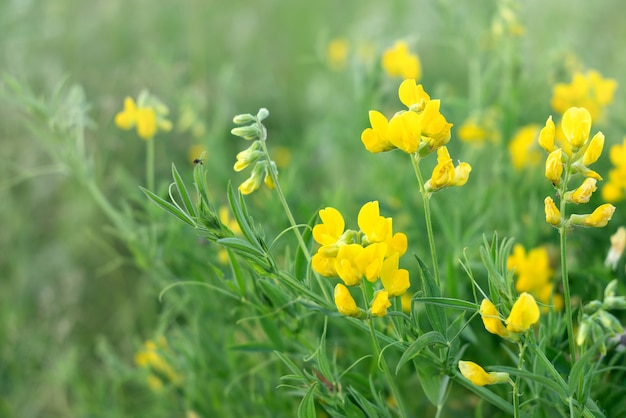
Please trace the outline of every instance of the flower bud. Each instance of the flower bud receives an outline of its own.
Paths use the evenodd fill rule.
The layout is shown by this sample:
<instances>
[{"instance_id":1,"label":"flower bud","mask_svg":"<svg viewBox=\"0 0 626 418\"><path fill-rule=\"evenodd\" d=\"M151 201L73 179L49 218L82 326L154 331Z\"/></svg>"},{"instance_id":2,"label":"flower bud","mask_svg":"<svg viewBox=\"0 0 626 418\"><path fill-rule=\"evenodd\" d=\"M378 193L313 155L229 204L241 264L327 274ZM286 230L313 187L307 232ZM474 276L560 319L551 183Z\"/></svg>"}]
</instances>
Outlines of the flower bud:
<instances>
[{"instance_id":1,"label":"flower bud","mask_svg":"<svg viewBox=\"0 0 626 418\"><path fill-rule=\"evenodd\" d=\"M253 115L249 114L238 114L240 115L236 115L233 119L233 123L240 125L244 124L249 123L255 122L255 119Z\"/></svg>"},{"instance_id":2,"label":"flower bud","mask_svg":"<svg viewBox=\"0 0 626 418\"><path fill-rule=\"evenodd\" d=\"M354 299L345 285L341 284L337 284L334 290L334 300L338 310L342 314L348 316L358 316L360 311L359 310Z\"/></svg>"},{"instance_id":3,"label":"flower bud","mask_svg":"<svg viewBox=\"0 0 626 418\"><path fill-rule=\"evenodd\" d=\"M239 187L240 192L245 195L250 194L259 188L263 180L265 164L257 163L254 168L249 178L242 183Z\"/></svg>"},{"instance_id":4,"label":"flower bud","mask_svg":"<svg viewBox=\"0 0 626 418\"><path fill-rule=\"evenodd\" d=\"M233 135L241 137L247 140L258 138L260 134L258 127L255 125L249 125L247 126L232 128L231 132Z\"/></svg>"},{"instance_id":5,"label":"flower bud","mask_svg":"<svg viewBox=\"0 0 626 418\"><path fill-rule=\"evenodd\" d=\"M474 385L481 386L504 383L508 382L509 378L509 374L504 372L493 372L487 373L482 367L475 363L470 361L459 361L458 366L461 373L464 377L471 381Z\"/></svg>"},{"instance_id":6,"label":"flower bud","mask_svg":"<svg viewBox=\"0 0 626 418\"><path fill-rule=\"evenodd\" d=\"M546 178L552 182L556 186L560 185L561 180L561 176L563 171L562 154L561 149L559 148L552 151L549 155L546 160L545 173Z\"/></svg>"},{"instance_id":7,"label":"flower bud","mask_svg":"<svg viewBox=\"0 0 626 418\"><path fill-rule=\"evenodd\" d=\"M584 320L579 324L578 331L576 337L576 344L580 346L582 346L585 342L589 334L590 328L589 330L589 325L588 321Z\"/></svg>"},{"instance_id":8,"label":"flower bud","mask_svg":"<svg viewBox=\"0 0 626 418\"><path fill-rule=\"evenodd\" d=\"M572 225L594 227L603 227L607 225L613 214L615 210L615 206L607 203L602 205L595 209L593 213L586 215L577 215L575 214L570 216L570 221L569 221Z\"/></svg>"},{"instance_id":9,"label":"flower bud","mask_svg":"<svg viewBox=\"0 0 626 418\"><path fill-rule=\"evenodd\" d=\"M260 108L256 116L259 122L264 120L265 119L269 116L269 111L265 108Z\"/></svg>"},{"instance_id":10,"label":"flower bud","mask_svg":"<svg viewBox=\"0 0 626 418\"><path fill-rule=\"evenodd\" d=\"M566 198L567 200L577 204L585 203L589 202L591 196L593 192L597 190L596 184L597 180L593 178L589 177L584 180L581 186L576 189L572 192L566 193Z\"/></svg>"},{"instance_id":11,"label":"flower bud","mask_svg":"<svg viewBox=\"0 0 626 418\"><path fill-rule=\"evenodd\" d=\"M602 152L604 144L605 138L604 134L602 132L598 132L591 140L588 147L583 156L583 165L586 166L590 165L597 161Z\"/></svg>"},{"instance_id":12,"label":"flower bud","mask_svg":"<svg viewBox=\"0 0 626 418\"><path fill-rule=\"evenodd\" d=\"M480 305L479 312L483 321L485 327L488 332L498 335L505 338L508 337L509 333L507 329L504 326L500 318L500 315L495 306L489 299L485 298Z\"/></svg>"},{"instance_id":13,"label":"flower bud","mask_svg":"<svg viewBox=\"0 0 626 418\"><path fill-rule=\"evenodd\" d=\"M547 196L544 201L545 210L546 222L554 226L559 227L561 224L561 215L559 210L556 206L552 198Z\"/></svg>"},{"instance_id":14,"label":"flower bud","mask_svg":"<svg viewBox=\"0 0 626 418\"><path fill-rule=\"evenodd\" d=\"M588 110L582 107L578 108L572 107L563 114L561 126L563 133L566 138L571 145L574 153L584 145L588 138L591 126L591 116Z\"/></svg>"},{"instance_id":15,"label":"flower bud","mask_svg":"<svg viewBox=\"0 0 626 418\"><path fill-rule=\"evenodd\" d=\"M538 139L539 144L546 152L550 153L555 150L555 125L552 119L552 115L547 119L545 127L541 129L539 136L539 141Z\"/></svg>"}]
</instances>

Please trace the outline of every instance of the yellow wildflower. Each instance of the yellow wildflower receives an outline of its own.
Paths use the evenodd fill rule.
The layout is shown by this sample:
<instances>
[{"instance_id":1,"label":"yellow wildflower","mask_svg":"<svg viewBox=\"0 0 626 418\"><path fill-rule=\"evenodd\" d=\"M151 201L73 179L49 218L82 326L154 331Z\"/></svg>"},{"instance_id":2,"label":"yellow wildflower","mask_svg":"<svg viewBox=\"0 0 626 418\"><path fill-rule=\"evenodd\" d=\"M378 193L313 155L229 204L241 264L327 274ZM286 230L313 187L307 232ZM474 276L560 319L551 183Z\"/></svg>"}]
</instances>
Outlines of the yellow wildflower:
<instances>
[{"instance_id":1,"label":"yellow wildflower","mask_svg":"<svg viewBox=\"0 0 626 418\"><path fill-rule=\"evenodd\" d=\"M348 244L340 247L337 254L335 264L335 269L338 275L344 282L348 286L354 286L359 284L362 277L362 273L356 262L357 257L364 251L363 247L358 244Z\"/></svg>"},{"instance_id":2,"label":"yellow wildflower","mask_svg":"<svg viewBox=\"0 0 626 418\"><path fill-rule=\"evenodd\" d=\"M337 38L330 41L327 47L326 56L328 64L330 68L336 71L343 70L346 66L348 57L349 47L349 43L347 39L343 38Z\"/></svg>"},{"instance_id":3,"label":"yellow wildflower","mask_svg":"<svg viewBox=\"0 0 626 418\"><path fill-rule=\"evenodd\" d=\"M399 253L394 253L383 262L380 274L384 288L388 293L390 297L403 295L410 286L409 273L407 269L399 269Z\"/></svg>"},{"instance_id":4,"label":"yellow wildflower","mask_svg":"<svg viewBox=\"0 0 626 418\"><path fill-rule=\"evenodd\" d=\"M386 316L387 312L387 308L391 306L389 299L389 292L382 290L376 293L371 307L371 315L379 317Z\"/></svg>"},{"instance_id":5,"label":"yellow wildflower","mask_svg":"<svg viewBox=\"0 0 626 418\"><path fill-rule=\"evenodd\" d=\"M401 102L411 110L419 113L423 111L426 105L430 100L430 96L425 91L421 84L417 84L415 79L405 79L400 85L398 89L398 95Z\"/></svg>"},{"instance_id":6,"label":"yellow wildflower","mask_svg":"<svg viewBox=\"0 0 626 418\"><path fill-rule=\"evenodd\" d=\"M504 372L493 372L487 373L482 367L475 363L470 361L459 361L458 366L461 374L475 385L480 386L503 383L509 382L509 374Z\"/></svg>"},{"instance_id":7,"label":"yellow wildflower","mask_svg":"<svg viewBox=\"0 0 626 418\"><path fill-rule=\"evenodd\" d=\"M513 271L516 277L515 288L517 292L529 292L544 304L549 304L552 297L554 298L555 309L557 304L556 297L561 295L553 295L554 286L551 282L554 272L550 267L548 252L545 247L538 247L531 249L527 252L521 244L516 244L513 249L512 253L507 260L507 269Z\"/></svg>"},{"instance_id":8,"label":"yellow wildflower","mask_svg":"<svg viewBox=\"0 0 626 418\"><path fill-rule=\"evenodd\" d=\"M536 147L536 140L540 131L538 125L532 124L523 127L517 130L515 134L509 143L508 149L512 164L515 169L521 169L525 167L535 166L540 163L541 155L539 151Z\"/></svg>"},{"instance_id":9,"label":"yellow wildflower","mask_svg":"<svg viewBox=\"0 0 626 418\"><path fill-rule=\"evenodd\" d=\"M416 54L412 54L409 50L408 44L403 41L397 41L392 48L390 48L384 51L382 57L382 67L387 73L389 75L393 77L399 76L405 79L419 79L421 76L421 66L419 58Z\"/></svg>"},{"instance_id":10,"label":"yellow wildflower","mask_svg":"<svg viewBox=\"0 0 626 418\"><path fill-rule=\"evenodd\" d=\"M381 274L381 270L383 267L383 262L387 249L387 243L373 243L364 248L355 258L355 262L363 276L370 282L375 282Z\"/></svg>"},{"instance_id":11,"label":"yellow wildflower","mask_svg":"<svg viewBox=\"0 0 626 418\"><path fill-rule=\"evenodd\" d=\"M592 121L590 113L587 109L582 107L578 108L572 107L566 111L563 115L561 123L561 129L565 137L572 147L572 151L575 152L582 147L587 140L589 136Z\"/></svg>"},{"instance_id":12,"label":"yellow wildflower","mask_svg":"<svg viewBox=\"0 0 626 418\"><path fill-rule=\"evenodd\" d=\"M345 222L340 212L336 208L328 207L319 211L319 216L323 223L315 225L312 232L314 240L321 245L330 245L336 243L341 235L343 234L345 226Z\"/></svg>"},{"instance_id":13,"label":"yellow wildflower","mask_svg":"<svg viewBox=\"0 0 626 418\"><path fill-rule=\"evenodd\" d=\"M249 178L239 185L239 189L242 194L246 195L250 194L256 190L261 186L265 172L266 167L261 164L256 164Z\"/></svg>"},{"instance_id":14,"label":"yellow wildflower","mask_svg":"<svg viewBox=\"0 0 626 418\"><path fill-rule=\"evenodd\" d=\"M509 316L506 320L507 330L514 333L522 333L526 331L539 320L540 312L537 304L533 296L524 291L514 303Z\"/></svg>"},{"instance_id":15,"label":"yellow wildflower","mask_svg":"<svg viewBox=\"0 0 626 418\"><path fill-rule=\"evenodd\" d=\"M387 140L396 147L410 154L417 151L421 141L421 124L420 115L412 111L406 111L395 114L389 122L387 130Z\"/></svg>"},{"instance_id":16,"label":"yellow wildflower","mask_svg":"<svg viewBox=\"0 0 626 418\"><path fill-rule=\"evenodd\" d=\"M426 190L430 192L436 191L442 188L454 186L462 186L467 182L471 171L471 167L468 163L462 162L455 168L446 146L442 146L437 151L437 164L433 170L431 177L425 184Z\"/></svg>"},{"instance_id":17,"label":"yellow wildflower","mask_svg":"<svg viewBox=\"0 0 626 418\"><path fill-rule=\"evenodd\" d=\"M115 117L115 123L119 128L127 130L136 127L138 136L145 140L150 140L159 131L169 131L173 125L165 117L169 111L156 97L149 95L145 90L140 94L137 104L131 97L126 97L124 101L124 107L122 111L117 113Z\"/></svg>"},{"instance_id":18,"label":"yellow wildflower","mask_svg":"<svg viewBox=\"0 0 626 418\"><path fill-rule=\"evenodd\" d=\"M583 182L581 186L580 186L572 192L568 192L565 197L570 201L577 204L589 202L591 196L593 192L597 189L596 185L597 179L588 177Z\"/></svg>"},{"instance_id":19,"label":"yellow wildflower","mask_svg":"<svg viewBox=\"0 0 626 418\"><path fill-rule=\"evenodd\" d=\"M590 165L596 162L601 154L603 149L605 138L604 134L601 132L597 132L589 143L588 147L583 156L583 165L586 166Z\"/></svg>"},{"instance_id":20,"label":"yellow wildflower","mask_svg":"<svg viewBox=\"0 0 626 418\"><path fill-rule=\"evenodd\" d=\"M555 134L556 132L555 125L552 119L552 116L549 116L544 127L540 131L538 140L539 144L546 152L550 153L555 150Z\"/></svg>"},{"instance_id":21,"label":"yellow wildflower","mask_svg":"<svg viewBox=\"0 0 626 418\"><path fill-rule=\"evenodd\" d=\"M447 122L445 118L440 112L440 100L431 100L427 102L423 112L419 114L420 118L421 135L423 139L428 145L428 152L431 152L446 144L450 139L450 131L453 124Z\"/></svg>"},{"instance_id":22,"label":"yellow wildflower","mask_svg":"<svg viewBox=\"0 0 626 418\"><path fill-rule=\"evenodd\" d=\"M386 218L380 216L379 205L379 201L371 201L363 205L359 212L357 221L360 229L365 235L364 242L368 243L385 242L388 236L390 228Z\"/></svg>"},{"instance_id":23,"label":"yellow wildflower","mask_svg":"<svg viewBox=\"0 0 626 418\"><path fill-rule=\"evenodd\" d=\"M358 316L360 312L357 306L355 301L350 292L346 286L342 284L336 284L334 291L334 300L338 310L342 314L348 316Z\"/></svg>"},{"instance_id":24,"label":"yellow wildflower","mask_svg":"<svg viewBox=\"0 0 626 418\"><path fill-rule=\"evenodd\" d=\"M311 266L314 271L325 277L333 277L337 276L337 272L335 268L336 261L336 257L329 257L319 251L312 256L311 262Z\"/></svg>"},{"instance_id":25,"label":"yellow wildflower","mask_svg":"<svg viewBox=\"0 0 626 418\"><path fill-rule=\"evenodd\" d=\"M545 176L553 185L558 186L561 182L561 177L563 172L562 153L561 149L557 148L547 156L545 167Z\"/></svg>"},{"instance_id":26,"label":"yellow wildflower","mask_svg":"<svg viewBox=\"0 0 626 418\"><path fill-rule=\"evenodd\" d=\"M505 328L500 317L500 314L495 306L489 299L485 298L481 303L479 310L484 325L487 331L505 338L509 335L507 328Z\"/></svg>"},{"instance_id":27,"label":"yellow wildflower","mask_svg":"<svg viewBox=\"0 0 626 418\"><path fill-rule=\"evenodd\" d=\"M389 123L386 117L381 113L372 109L369 113L369 117L371 128L366 128L361 135L361 140L367 150L373 153L377 153L391 150L397 148L387 139L387 130Z\"/></svg>"},{"instance_id":28,"label":"yellow wildflower","mask_svg":"<svg viewBox=\"0 0 626 418\"><path fill-rule=\"evenodd\" d=\"M571 224L576 225L592 227L603 227L607 225L613 214L615 210L615 206L607 203L602 205L595 209L593 213L586 215L571 215L570 220Z\"/></svg>"},{"instance_id":29,"label":"yellow wildflower","mask_svg":"<svg viewBox=\"0 0 626 418\"><path fill-rule=\"evenodd\" d=\"M412 305L413 301L413 296L410 292L406 292L402 294L401 299L402 311L407 314L410 314L411 312Z\"/></svg>"},{"instance_id":30,"label":"yellow wildflower","mask_svg":"<svg viewBox=\"0 0 626 418\"><path fill-rule=\"evenodd\" d=\"M547 196L544 201L544 205L546 220L546 222L554 226L560 226L561 222L561 215L559 210L556 206L552 198Z\"/></svg>"},{"instance_id":31,"label":"yellow wildflower","mask_svg":"<svg viewBox=\"0 0 626 418\"><path fill-rule=\"evenodd\" d=\"M614 92L617 87L616 81L610 78L604 79L597 71L591 70L585 74L578 72L573 75L571 84L560 83L554 86L553 95L551 102L552 107L558 112L563 113L571 107L578 106L583 106L589 110L593 119L600 118L605 107L613 101Z\"/></svg>"}]
</instances>

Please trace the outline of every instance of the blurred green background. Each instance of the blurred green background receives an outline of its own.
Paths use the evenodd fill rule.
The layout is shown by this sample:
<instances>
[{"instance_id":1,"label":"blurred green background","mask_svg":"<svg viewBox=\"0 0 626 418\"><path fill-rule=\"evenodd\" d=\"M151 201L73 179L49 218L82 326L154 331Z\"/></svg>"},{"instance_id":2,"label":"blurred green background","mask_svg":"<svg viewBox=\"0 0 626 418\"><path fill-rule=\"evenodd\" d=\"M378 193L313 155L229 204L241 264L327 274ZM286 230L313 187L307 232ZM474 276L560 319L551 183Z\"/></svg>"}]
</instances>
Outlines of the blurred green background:
<instances>
[{"instance_id":1,"label":"blurred green background","mask_svg":"<svg viewBox=\"0 0 626 418\"><path fill-rule=\"evenodd\" d=\"M508 107L502 127L504 140L525 123L545 123L553 82L569 81L565 70L568 54L575 54L585 68L593 68L626 86L625 11L620 0L578 1L522 1L517 16L527 31L511 49L489 42L496 1L314 1L188 0L177 2L63 0L59 1L7 0L0 2L0 71L29 85L35 97L51 97L61 81L82 86L90 106L88 114L93 122L86 138L98 182L114 205L138 208L146 203L137 186L144 184L144 142L114 126L112 117L121 109L123 98L147 89L169 105L175 125L185 106L193 108L206 128L200 135L177 131L156 136L157 178L161 191L167 185L172 161L189 177L188 147L199 142L209 150L206 163L216 200L225 204L225 188L230 178L236 185L246 177L231 170L235 154L245 146L230 134L232 115L268 108L269 150L285 147L291 152L292 163L281 171L287 195L301 223L323 206L334 205L354 214L365 200L379 199L394 209L400 200L405 215L418 206L414 197L407 198L406 189L415 187L409 165L400 166L398 155L374 156L363 151L359 139L370 109L399 108L395 96L399 80L386 79L379 69L379 53L399 39L408 39L422 61L424 87L435 97L441 97L446 118L458 127L472 111L468 98L473 76L482 75L482 107L493 101ZM0 417L52 417L183 416L186 408L170 397L155 397L133 380L133 355L144 341L176 321L184 306L201 313L212 326L199 348L222 338L220 328L234 326L238 314L227 307L211 306L196 295L182 296L173 312L157 296L171 277L159 277L138 265L124 241L113 235L101 210L77 183L56 165L9 94L3 94L0 107ZM330 70L326 62L326 45L333 38L347 38L352 46L370 44L375 56L371 63L353 63L340 73ZM202 259L185 258L185 244L197 255L191 232L177 225L164 248L175 248L180 254L159 253L174 272L207 268ZM619 87L604 130L608 145L620 142L626 130L624 90ZM246 416L272 416L272 402L287 402L286 412L298 403L274 389L278 381L268 381L260 393L274 397L249 400L260 408ZM279 231L287 224L273 215L280 207L263 193L250 197L256 217ZM207 398L222 397L225 404L238 401L218 392L234 379L227 375L206 377L213 382L200 390ZM492 62L506 69L514 84L487 71ZM479 232L507 229L506 219L496 219ZM207 363L221 362L225 353L207 350ZM241 416L245 409L224 408L221 416ZM409 217L397 225L419 230ZM473 155L484 165L504 163ZM479 63L478 72L472 73L471 63ZM519 224L507 232L521 233ZM531 232L540 237L547 229Z\"/></svg>"}]
</instances>

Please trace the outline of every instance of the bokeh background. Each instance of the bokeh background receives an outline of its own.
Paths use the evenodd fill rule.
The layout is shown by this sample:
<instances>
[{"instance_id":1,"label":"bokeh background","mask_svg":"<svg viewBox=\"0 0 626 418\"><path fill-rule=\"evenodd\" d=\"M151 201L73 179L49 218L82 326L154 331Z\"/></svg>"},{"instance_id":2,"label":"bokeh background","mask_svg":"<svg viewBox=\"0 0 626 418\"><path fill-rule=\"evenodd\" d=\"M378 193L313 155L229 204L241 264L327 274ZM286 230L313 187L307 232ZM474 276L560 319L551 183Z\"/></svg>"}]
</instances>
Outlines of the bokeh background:
<instances>
[{"instance_id":1,"label":"bokeh background","mask_svg":"<svg viewBox=\"0 0 626 418\"><path fill-rule=\"evenodd\" d=\"M81 85L89 106L90 126L85 137L99 185L113 204L131 211L146 202L138 187L143 184L145 144L130 133L118 130L112 122L124 99L146 88L169 106L175 130L156 138L156 178L162 189L168 185L172 161L186 177L192 173L187 151L195 144L208 149L205 164L216 200L224 204L227 181L237 184L246 178L231 169L235 154L244 146L230 134L232 115L268 108L269 147L287 160L281 174L291 204L304 223L322 206L336 205L353 214L363 201L379 197L390 211L404 205L398 225L419 230L420 224L411 226L411 209L420 207L405 191L414 188L411 170L394 155L375 156L363 152L358 136L368 124L367 110L380 107L394 108L398 79L386 78L380 67L380 53L399 39L407 40L422 61L422 82L433 97L441 97L446 118L458 127L473 111L472 88L481 88L481 107L496 102L505 108L500 126L504 143L520 125L545 122L554 83L568 80L571 65L597 69L620 85L603 128L608 145L621 142L624 135L626 69L626 10L619 0L578 1L523 1L515 8L517 19L526 31L514 41L499 41L492 35L499 1L383 1L189 0L159 3L152 1L5 0L0 3L0 71L29 87L34 97L51 98L60 85ZM236 325L237 313L227 306L216 306L197 294L180 296L173 307L158 299L160 291L173 279L142 267L91 197L36 138L37 131L5 87L0 106L0 417L65 417L184 416L190 412L173 396L156 396L138 383L133 359L141 343L180 321L190 321L183 313L185 305L203 318L199 347L204 347L208 382L197 394L232 405L242 398L237 372L225 348L211 352L210 345L224 337L219 329ZM224 406L221 416L289 416L297 402L275 388L279 382L270 380L248 393L248 406ZM181 277L207 268L197 250L176 242L194 235L180 225L159 254ZM544 227L524 233L525 225L512 226L505 215L477 227L480 232L501 229L531 243L549 232ZM277 203L268 202L268 193L251 196L255 217L276 228L285 228ZM352 51L345 67L338 71L327 63L327 45L335 38L346 38ZM507 160L484 156L484 151L465 151L462 158L487 166L504 166ZM481 204L504 205L524 188L483 199ZM455 250L458 256L468 241L480 242L480 234L465 237ZM250 353L245 367L253 367L256 360ZM481 207L467 202L467 210ZM203 308L188 307L203 301Z\"/></svg>"}]
</instances>

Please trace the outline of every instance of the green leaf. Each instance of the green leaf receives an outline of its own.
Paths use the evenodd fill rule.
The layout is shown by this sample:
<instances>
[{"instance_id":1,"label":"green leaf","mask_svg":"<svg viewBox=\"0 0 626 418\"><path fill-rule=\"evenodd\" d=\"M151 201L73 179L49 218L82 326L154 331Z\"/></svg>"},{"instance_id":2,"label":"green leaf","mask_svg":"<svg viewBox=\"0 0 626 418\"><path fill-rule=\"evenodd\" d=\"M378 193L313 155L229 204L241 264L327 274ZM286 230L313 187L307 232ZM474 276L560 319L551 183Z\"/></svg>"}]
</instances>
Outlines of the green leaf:
<instances>
[{"instance_id":1,"label":"green leaf","mask_svg":"<svg viewBox=\"0 0 626 418\"><path fill-rule=\"evenodd\" d=\"M420 267L420 274L422 281L424 293L427 297L440 297L441 295L439 287L437 285L436 281L423 262L416 254L415 256ZM436 305L428 304L426 307L426 312L432 327L436 331L442 334L446 333L447 325L445 312L442 307Z\"/></svg>"},{"instance_id":2,"label":"green leaf","mask_svg":"<svg viewBox=\"0 0 626 418\"><path fill-rule=\"evenodd\" d=\"M299 405L297 412L298 418L316 418L315 406L314 399L314 391L317 386L317 381L310 386L302 400Z\"/></svg>"},{"instance_id":3,"label":"green leaf","mask_svg":"<svg viewBox=\"0 0 626 418\"><path fill-rule=\"evenodd\" d=\"M438 367L434 367L433 362L430 360L417 357L416 359L416 369L422 388L428 399L433 405L437 405L439 401L439 397L441 384L440 380L442 377L441 369Z\"/></svg>"},{"instance_id":4,"label":"green leaf","mask_svg":"<svg viewBox=\"0 0 626 418\"><path fill-rule=\"evenodd\" d=\"M381 410L376 405L371 402L363 395L357 390L350 386L348 388L348 392L353 398L353 402L354 400L363 413L363 416L368 417L382 417Z\"/></svg>"},{"instance_id":5,"label":"green leaf","mask_svg":"<svg viewBox=\"0 0 626 418\"><path fill-rule=\"evenodd\" d=\"M479 305L468 301L457 299L442 297L415 297L413 300L427 304L431 304L447 308L472 311L476 311L479 309Z\"/></svg>"},{"instance_id":6,"label":"green leaf","mask_svg":"<svg viewBox=\"0 0 626 418\"><path fill-rule=\"evenodd\" d=\"M192 227L196 227L195 221L177 207L163 199L154 193L140 186L140 188L144 194L146 194L148 198L159 206L166 211L175 216Z\"/></svg>"},{"instance_id":7,"label":"green leaf","mask_svg":"<svg viewBox=\"0 0 626 418\"><path fill-rule=\"evenodd\" d=\"M249 222L249 218L247 214L247 210L245 207L245 203L239 192L239 197L235 196L235 192L231 184L228 185L228 200L235 218L243 234L251 245L254 245L258 251L262 253L262 249L259 244L256 235Z\"/></svg>"},{"instance_id":8,"label":"green leaf","mask_svg":"<svg viewBox=\"0 0 626 418\"><path fill-rule=\"evenodd\" d=\"M196 218L199 216L196 209L192 202L191 198L187 189L184 183L180 174L176 168L174 163L172 163L172 175L175 181L176 187L186 209L188 214Z\"/></svg>"},{"instance_id":9,"label":"green leaf","mask_svg":"<svg viewBox=\"0 0 626 418\"><path fill-rule=\"evenodd\" d=\"M292 373L301 377L305 377L302 373L302 372L298 366L286 356L280 352L275 350L274 349L274 354L290 369Z\"/></svg>"},{"instance_id":10,"label":"green leaf","mask_svg":"<svg viewBox=\"0 0 626 418\"><path fill-rule=\"evenodd\" d=\"M398 363L396 367L395 373L398 374L399 369L405 364L416 356L427 346L436 344L447 345L447 341L443 335L439 332L435 331L431 331L422 335L417 339L405 350Z\"/></svg>"},{"instance_id":11,"label":"green leaf","mask_svg":"<svg viewBox=\"0 0 626 418\"><path fill-rule=\"evenodd\" d=\"M506 372L514 376L519 376L526 379L537 382L547 388L551 389L557 393L562 399L566 399L568 396L568 394L564 387L560 385L553 380L545 376L538 375L532 372L525 370L521 370L516 368L505 366L500 366L492 368L499 372Z\"/></svg>"}]
</instances>

